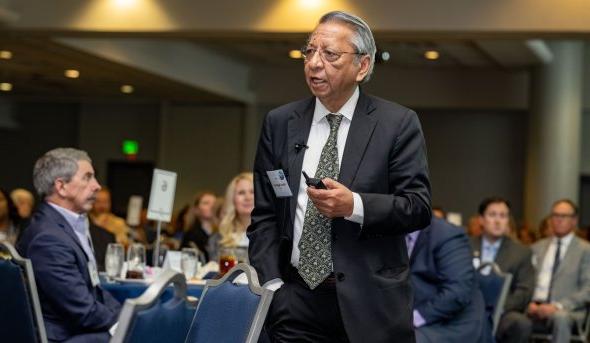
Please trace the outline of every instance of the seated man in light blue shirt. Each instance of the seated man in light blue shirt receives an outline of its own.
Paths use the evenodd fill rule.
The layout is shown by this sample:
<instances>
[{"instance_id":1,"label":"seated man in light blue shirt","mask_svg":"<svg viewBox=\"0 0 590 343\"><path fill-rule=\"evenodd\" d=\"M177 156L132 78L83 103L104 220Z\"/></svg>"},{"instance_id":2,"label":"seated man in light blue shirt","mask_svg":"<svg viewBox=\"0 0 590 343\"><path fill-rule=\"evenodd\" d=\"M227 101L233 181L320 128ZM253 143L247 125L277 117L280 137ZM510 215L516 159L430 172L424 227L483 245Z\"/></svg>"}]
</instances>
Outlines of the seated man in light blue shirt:
<instances>
[{"instance_id":1,"label":"seated man in light blue shirt","mask_svg":"<svg viewBox=\"0 0 590 343\"><path fill-rule=\"evenodd\" d=\"M416 337L416 342L477 342L484 334L484 306L483 299L476 280L468 239L464 230L438 218L433 218L430 226L420 232L415 232L406 236L411 269L411 280L414 291L414 322Z\"/></svg>"}]
</instances>

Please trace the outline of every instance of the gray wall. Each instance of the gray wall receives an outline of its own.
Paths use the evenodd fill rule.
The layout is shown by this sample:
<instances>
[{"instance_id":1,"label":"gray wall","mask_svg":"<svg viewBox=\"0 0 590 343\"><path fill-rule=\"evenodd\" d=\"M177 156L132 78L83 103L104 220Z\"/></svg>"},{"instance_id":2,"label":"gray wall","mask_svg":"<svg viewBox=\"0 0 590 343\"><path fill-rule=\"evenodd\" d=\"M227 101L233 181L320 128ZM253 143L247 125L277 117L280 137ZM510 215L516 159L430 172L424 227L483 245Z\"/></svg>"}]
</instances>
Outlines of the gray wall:
<instances>
[{"instance_id":1,"label":"gray wall","mask_svg":"<svg viewBox=\"0 0 590 343\"><path fill-rule=\"evenodd\" d=\"M434 206L442 206L445 210L462 213L464 224L471 215L476 214L479 203L483 198L494 195L505 197L512 203L513 213L517 219L522 217L523 209L524 160L526 138L525 131L526 112L520 111L458 110L425 110L418 110L427 144L432 190L432 201Z\"/></svg>"},{"instance_id":2,"label":"gray wall","mask_svg":"<svg viewBox=\"0 0 590 343\"><path fill-rule=\"evenodd\" d=\"M0 114L3 123L11 122L16 125L0 127L0 155L3 159L0 163L0 186L9 190L20 187L34 191L32 183L32 172L35 161L44 153L52 148L70 146L78 147L78 105L74 104L43 102L10 102L2 101L3 106Z\"/></svg>"}]
</instances>

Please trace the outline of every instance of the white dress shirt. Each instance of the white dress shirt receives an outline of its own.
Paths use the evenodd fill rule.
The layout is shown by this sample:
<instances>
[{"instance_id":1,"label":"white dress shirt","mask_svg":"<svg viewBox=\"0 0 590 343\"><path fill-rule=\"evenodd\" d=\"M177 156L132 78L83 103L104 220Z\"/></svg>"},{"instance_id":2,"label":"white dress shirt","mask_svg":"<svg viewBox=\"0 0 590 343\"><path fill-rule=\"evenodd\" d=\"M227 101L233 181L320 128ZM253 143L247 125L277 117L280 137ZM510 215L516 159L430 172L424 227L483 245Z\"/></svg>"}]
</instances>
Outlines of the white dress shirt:
<instances>
[{"instance_id":1,"label":"white dress shirt","mask_svg":"<svg viewBox=\"0 0 590 343\"><path fill-rule=\"evenodd\" d=\"M309 175L313 177L317 170L322 150L330 134L330 125L326 117L331 112L316 98L314 113L309 135L305 152L302 169ZM294 224L293 241L293 247L291 257L291 264L296 267L298 266L300 252L298 246L302 233L303 225L308 202L307 187L304 177L301 177L299 188ZM337 113L343 116L338 132L337 141L339 166L341 165L344 150L350 126L359 97L359 90L358 85L353 94ZM361 198L358 194L353 192L353 196L354 206L352 216L344 218L362 225L364 217L364 210Z\"/></svg>"},{"instance_id":2,"label":"white dress shirt","mask_svg":"<svg viewBox=\"0 0 590 343\"><path fill-rule=\"evenodd\" d=\"M533 300L538 301L545 301L549 299L550 284L551 284L553 266L555 262L555 255L557 247L557 237L553 237L541 265L533 297ZM561 237L560 261L562 261L574 236L574 232L572 232L562 238Z\"/></svg>"}]
</instances>

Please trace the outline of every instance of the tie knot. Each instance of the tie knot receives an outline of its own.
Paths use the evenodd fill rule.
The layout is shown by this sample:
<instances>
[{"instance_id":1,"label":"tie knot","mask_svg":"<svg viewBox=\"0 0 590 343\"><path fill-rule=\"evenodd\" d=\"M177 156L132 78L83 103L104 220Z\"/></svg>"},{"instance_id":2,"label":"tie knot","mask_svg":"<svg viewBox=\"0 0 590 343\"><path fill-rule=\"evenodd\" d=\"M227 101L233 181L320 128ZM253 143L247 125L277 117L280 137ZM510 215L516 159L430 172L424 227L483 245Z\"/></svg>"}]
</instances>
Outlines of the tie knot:
<instances>
[{"instance_id":1,"label":"tie knot","mask_svg":"<svg viewBox=\"0 0 590 343\"><path fill-rule=\"evenodd\" d=\"M331 130L337 130L342 120L343 116L339 114L338 114L331 113L327 115L327 119L330 125Z\"/></svg>"}]
</instances>

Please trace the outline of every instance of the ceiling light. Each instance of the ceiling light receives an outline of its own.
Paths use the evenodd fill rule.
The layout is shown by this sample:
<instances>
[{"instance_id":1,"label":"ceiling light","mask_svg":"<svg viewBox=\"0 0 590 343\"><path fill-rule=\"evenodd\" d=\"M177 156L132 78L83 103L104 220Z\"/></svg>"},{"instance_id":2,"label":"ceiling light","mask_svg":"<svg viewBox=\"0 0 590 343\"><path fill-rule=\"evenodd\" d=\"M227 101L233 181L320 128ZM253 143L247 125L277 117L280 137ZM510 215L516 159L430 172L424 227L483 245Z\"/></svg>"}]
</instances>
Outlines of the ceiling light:
<instances>
[{"instance_id":1,"label":"ceiling light","mask_svg":"<svg viewBox=\"0 0 590 343\"><path fill-rule=\"evenodd\" d=\"M78 70L72 69L67 69L69 70L65 70L64 75L68 78L74 78L74 79L79 77L80 76L80 72Z\"/></svg>"},{"instance_id":2,"label":"ceiling light","mask_svg":"<svg viewBox=\"0 0 590 343\"><path fill-rule=\"evenodd\" d=\"M11 59L13 55L11 51L5 50L0 50L0 59Z\"/></svg>"},{"instance_id":3,"label":"ceiling light","mask_svg":"<svg viewBox=\"0 0 590 343\"><path fill-rule=\"evenodd\" d=\"M302 52L299 50L290 50L289 53L289 57L293 59L301 59L302 57Z\"/></svg>"},{"instance_id":4,"label":"ceiling light","mask_svg":"<svg viewBox=\"0 0 590 343\"><path fill-rule=\"evenodd\" d=\"M134 87L131 85L122 85L120 89L122 93L129 94L134 92Z\"/></svg>"},{"instance_id":5,"label":"ceiling light","mask_svg":"<svg viewBox=\"0 0 590 343\"><path fill-rule=\"evenodd\" d=\"M389 61L390 57L390 53L387 51L382 51L380 54L380 56L381 60L385 62Z\"/></svg>"},{"instance_id":6,"label":"ceiling light","mask_svg":"<svg viewBox=\"0 0 590 343\"><path fill-rule=\"evenodd\" d=\"M424 57L429 60L437 60L440 56L439 52L435 50L428 50L424 53Z\"/></svg>"},{"instance_id":7,"label":"ceiling light","mask_svg":"<svg viewBox=\"0 0 590 343\"><path fill-rule=\"evenodd\" d=\"M12 90L12 84L10 83L2 82L4 83L0 83L0 91L3 91L7 92Z\"/></svg>"},{"instance_id":8,"label":"ceiling light","mask_svg":"<svg viewBox=\"0 0 590 343\"><path fill-rule=\"evenodd\" d=\"M120 7L126 8L135 5L136 1L137 0L114 0L115 4Z\"/></svg>"}]
</instances>

